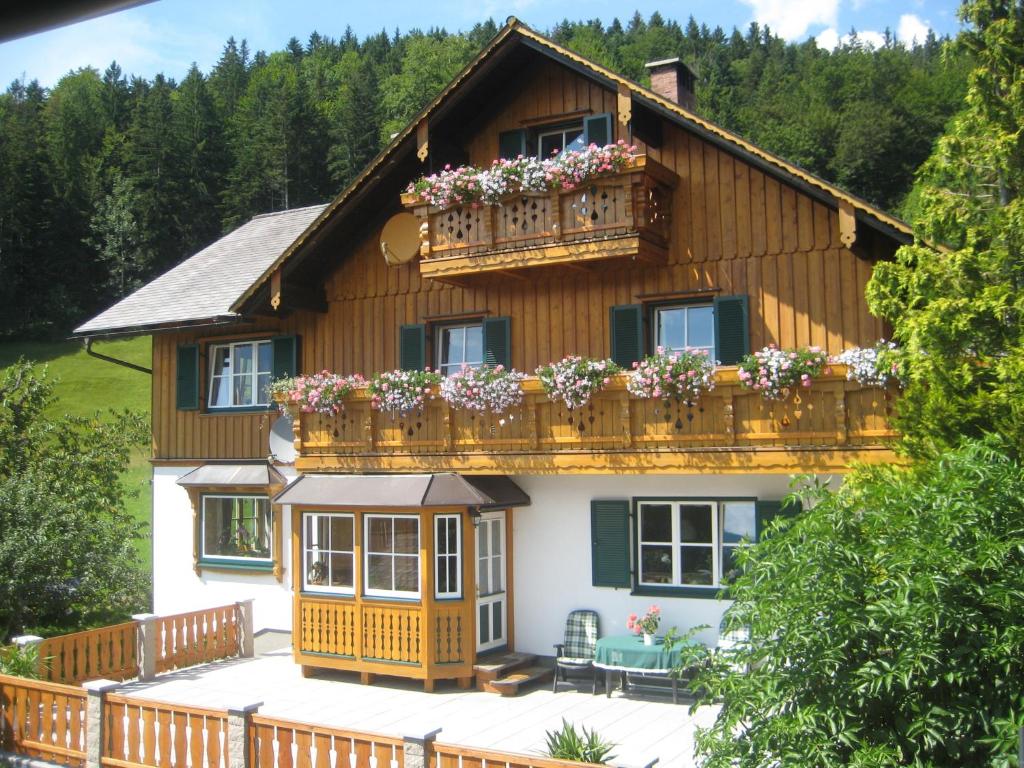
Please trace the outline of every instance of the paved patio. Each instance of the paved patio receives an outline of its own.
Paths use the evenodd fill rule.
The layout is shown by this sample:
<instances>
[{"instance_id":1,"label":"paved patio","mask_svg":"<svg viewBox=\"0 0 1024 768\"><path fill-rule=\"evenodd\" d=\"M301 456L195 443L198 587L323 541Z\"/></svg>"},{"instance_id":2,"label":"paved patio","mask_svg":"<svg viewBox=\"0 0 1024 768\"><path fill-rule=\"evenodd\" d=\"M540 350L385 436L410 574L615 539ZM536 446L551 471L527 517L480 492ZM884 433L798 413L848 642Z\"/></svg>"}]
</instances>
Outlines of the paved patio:
<instances>
[{"instance_id":1,"label":"paved patio","mask_svg":"<svg viewBox=\"0 0 1024 768\"><path fill-rule=\"evenodd\" d=\"M704 707L691 717L686 699L676 706L662 695L644 696L614 692L611 698L579 691L564 686L554 695L546 685L507 699L494 694L458 690L454 684L440 684L434 693L424 693L419 683L385 678L364 687L355 675L325 671L312 678L303 678L288 648L267 651L253 659L233 659L165 674L152 681L127 683L119 692L159 701L215 707L263 701L260 713L288 719L394 736L441 727L439 741L526 754L542 754L546 731L560 727L562 718L577 725L584 725L617 744L615 763L639 766L659 757L658 768L691 766L696 725L707 725L714 719L715 708Z\"/></svg>"}]
</instances>

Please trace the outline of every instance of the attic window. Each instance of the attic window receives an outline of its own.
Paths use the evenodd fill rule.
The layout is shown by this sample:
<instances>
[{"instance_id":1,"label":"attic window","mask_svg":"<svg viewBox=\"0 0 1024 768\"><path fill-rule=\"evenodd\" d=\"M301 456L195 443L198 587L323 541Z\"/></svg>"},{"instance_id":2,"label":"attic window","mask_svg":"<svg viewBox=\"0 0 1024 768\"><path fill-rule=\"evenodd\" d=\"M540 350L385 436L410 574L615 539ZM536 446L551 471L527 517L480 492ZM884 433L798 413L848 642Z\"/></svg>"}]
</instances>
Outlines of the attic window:
<instances>
[{"instance_id":1,"label":"attic window","mask_svg":"<svg viewBox=\"0 0 1024 768\"><path fill-rule=\"evenodd\" d=\"M548 159L567 150L580 150L585 147L583 123L577 123L572 125L551 129L538 131L537 138L538 155L539 159Z\"/></svg>"}]
</instances>

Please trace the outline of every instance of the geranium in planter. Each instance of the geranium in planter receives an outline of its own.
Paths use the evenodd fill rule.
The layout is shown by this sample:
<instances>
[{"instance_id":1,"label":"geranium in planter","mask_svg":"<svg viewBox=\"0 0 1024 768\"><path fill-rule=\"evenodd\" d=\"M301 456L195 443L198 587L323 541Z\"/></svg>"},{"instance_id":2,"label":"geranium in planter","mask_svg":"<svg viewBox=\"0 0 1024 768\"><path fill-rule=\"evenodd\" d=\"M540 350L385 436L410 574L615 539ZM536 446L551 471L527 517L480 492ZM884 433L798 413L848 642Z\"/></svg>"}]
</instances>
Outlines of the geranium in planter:
<instances>
[{"instance_id":1,"label":"geranium in planter","mask_svg":"<svg viewBox=\"0 0 1024 768\"><path fill-rule=\"evenodd\" d=\"M699 399L702 393L713 389L715 384L715 362L705 350L688 349L681 351L667 353L662 347L658 347L656 353L635 364L627 383L628 392L636 397L647 399L674 399L684 401L691 405Z\"/></svg>"},{"instance_id":2,"label":"geranium in planter","mask_svg":"<svg viewBox=\"0 0 1024 768\"><path fill-rule=\"evenodd\" d=\"M479 200L482 193L481 182L479 176L481 172L477 167L466 165L452 169L450 165L446 165L442 171L416 180L407 187L407 192L414 193L422 200L435 206L444 208L459 204L469 204Z\"/></svg>"},{"instance_id":3,"label":"geranium in planter","mask_svg":"<svg viewBox=\"0 0 1024 768\"><path fill-rule=\"evenodd\" d=\"M602 360L573 356L567 356L558 362L539 367L536 371L545 392L552 401L562 401L569 410L580 408L586 405L594 394L608 385L611 376L620 372L621 368L610 360Z\"/></svg>"},{"instance_id":4,"label":"geranium in planter","mask_svg":"<svg viewBox=\"0 0 1024 768\"><path fill-rule=\"evenodd\" d=\"M769 345L761 350L747 355L740 361L738 374L741 385L761 393L765 399L782 400L789 396L791 391L798 388L810 388L813 379L821 374L828 364L828 356L817 346L791 350L785 350Z\"/></svg>"},{"instance_id":5,"label":"geranium in planter","mask_svg":"<svg viewBox=\"0 0 1024 768\"><path fill-rule=\"evenodd\" d=\"M844 364L848 367L847 378L864 386L884 388L891 382L901 383L899 351L894 342L882 340L878 341L874 346L865 348L857 347L846 350L834 358L835 362Z\"/></svg>"},{"instance_id":6,"label":"geranium in planter","mask_svg":"<svg viewBox=\"0 0 1024 768\"><path fill-rule=\"evenodd\" d=\"M375 409L396 414L403 414L413 411L422 410L426 402L435 398L442 378L439 373L428 370L396 370L391 372L381 373L374 376L369 385L372 405Z\"/></svg>"},{"instance_id":7,"label":"geranium in planter","mask_svg":"<svg viewBox=\"0 0 1024 768\"><path fill-rule=\"evenodd\" d=\"M523 398L521 383L526 375L514 370L507 370L503 366L474 368L463 365L461 370L443 379L440 385L440 396L453 407L473 411L486 412L501 415L522 404Z\"/></svg>"},{"instance_id":8,"label":"geranium in planter","mask_svg":"<svg viewBox=\"0 0 1024 768\"><path fill-rule=\"evenodd\" d=\"M344 401L355 388L365 386L365 380L359 375L341 376L324 370L320 373L276 380L271 384L270 392L279 405L282 412L295 413L319 413L327 415L334 415L344 410Z\"/></svg>"}]
</instances>

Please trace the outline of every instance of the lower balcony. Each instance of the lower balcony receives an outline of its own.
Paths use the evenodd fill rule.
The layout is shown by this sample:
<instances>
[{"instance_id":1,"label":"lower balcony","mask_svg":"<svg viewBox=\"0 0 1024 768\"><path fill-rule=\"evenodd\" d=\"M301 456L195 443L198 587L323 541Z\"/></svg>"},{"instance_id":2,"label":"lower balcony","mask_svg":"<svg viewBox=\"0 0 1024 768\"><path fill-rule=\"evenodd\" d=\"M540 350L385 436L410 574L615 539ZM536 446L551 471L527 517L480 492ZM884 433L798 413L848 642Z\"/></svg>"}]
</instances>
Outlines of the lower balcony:
<instances>
[{"instance_id":1,"label":"lower balcony","mask_svg":"<svg viewBox=\"0 0 1024 768\"><path fill-rule=\"evenodd\" d=\"M684 401L639 399L628 394L625 375L618 376L584 408L572 410L550 400L535 377L524 381L525 402L517 409L500 417L454 409L438 398L421 411L396 416L373 410L366 390L355 391L340 415L301 414L294 423L297 470L304 472L424 472L455 471L464 473L537 474L551 473L830 472L845 471L852 461L879 463L896 459L889 445L896 434L888 423L896 391L865 387L845 379L845 366L833 366L830 374L815 379L813 387L793 393L785 401L769 401L740 385L735 367L719 368L715 388L691 405Z\"/></svg>"}]
</instances>

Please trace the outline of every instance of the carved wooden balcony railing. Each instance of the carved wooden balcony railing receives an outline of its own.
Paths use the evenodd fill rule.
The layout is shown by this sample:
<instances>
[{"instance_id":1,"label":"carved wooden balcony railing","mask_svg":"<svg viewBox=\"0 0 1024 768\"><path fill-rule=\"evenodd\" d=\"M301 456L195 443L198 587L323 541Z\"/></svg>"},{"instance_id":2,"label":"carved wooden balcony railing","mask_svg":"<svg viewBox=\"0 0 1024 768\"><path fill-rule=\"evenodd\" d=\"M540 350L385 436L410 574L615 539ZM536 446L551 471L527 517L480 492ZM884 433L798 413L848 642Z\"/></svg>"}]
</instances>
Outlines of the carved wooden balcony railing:
<instances>
[{"instance_id":1,"label":"carved wooden balcony railing","mask_svg":"<svg viewBox=\"0 0 1024 768\"><path fill-rule=\"evenodd\" d=\"M634 157L629 166L620 172L594 178L572 190L556 190L545 193L517 193L492 206L461 205L440 209L426 204L414 195L403 195L403 203L421 220L420 275L436 279L457 281L465 276L562 264L580 264L609 259L640 259L659 262L667 257L671 226L672 191L678 180L677 175L643 155Z\"/></svg>"},{"instance_id":2,"label":"carved wooden balcony railing","mask_svg":"<svg viewBox=\"0 0 1024 768\"><path fill-rule=\"evenodd\" d=\"M764 472L843 471L851 461L892 461L895 457L888 445L895 436L888 422L895 391L864 387L845 379L845 366L835 366L830 374L816 379L812 387L794 392L786 401L769 401L739 385L736 368L719 368L715 389L693 403L637 399L627 392L625 375L618 376L586 406L575 411L549 400L536 378L525 380L523 406L501 417L451 408L442 400L431 401L422 411L397 416L372 410L366 390L353 392L340 415L301 414L293 423L299 471L452 471L486 473L633 473L706 471L727 472Z\"/></svg>"}]
</instances>

